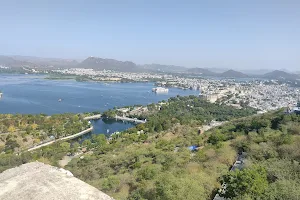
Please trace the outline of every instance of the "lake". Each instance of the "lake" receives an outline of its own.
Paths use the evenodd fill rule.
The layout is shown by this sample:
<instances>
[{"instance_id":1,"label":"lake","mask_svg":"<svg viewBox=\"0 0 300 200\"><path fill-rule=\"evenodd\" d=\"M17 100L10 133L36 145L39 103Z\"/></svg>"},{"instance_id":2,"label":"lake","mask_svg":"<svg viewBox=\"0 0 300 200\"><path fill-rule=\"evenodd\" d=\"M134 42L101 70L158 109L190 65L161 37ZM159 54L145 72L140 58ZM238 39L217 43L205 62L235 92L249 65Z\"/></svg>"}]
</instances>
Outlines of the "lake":
<instances>
[{"instance_id":1,"label":"lake","mask_svg":"<svg viewBox=\"0 0 300 200\"><path fill-rule=\"evenodd\" d=\"M22 75L0 74L0 89L3 93L3 96L0 100L0 113L9 113L14 114L18 113L25 114L35 114L44 113L49 115L61 113L78 113L98 111L102 112L111 108L137 104L146 105L152 103L156 103L162 100L166 100L171 97L178 95L184 96L189 95L198 95L200 91L184 90L176 88L169 88L169 92L165 94L157 94L152 92L152 88L155 87L153 83L121 83L77 82L74 80L48 80L42 75ZM113 123L101 119L95 122L95 132L106 133L107 129L110 131L121 131L130 127L130 124L118 123Z\"/></svg>"},{"instance_id":2,"label":"lake","mask_svg":"<svg viewBox=\"0 0 300 200\"><path fill-rule=\"evenodd\" d=\"M189 95L198 95L200 91L184 90L176 88L170 88L168 93L164 94L156 94L151 91L154 86L154 83L108 83L86 82L77 82L74 80L46 80L42 75L6 75L0 74L0 89L3 93L3 97L0 101L0 113L8 113L35 114L44 113L50 115L60 113L79 113L97 111L102 112L116 106L120 107L130 105L138 104L145 105L167 99L170 97L178 95L184 96ZM61 102L57 101L62 98Z\"/></svg>"},{"instance_id":3,"label":"lake","mask_svg":"<svg viewBox=\"0 0 300 200\"><path fill-rule=\"evenodd\" d=\"M92 125L94 128L92 132L84 135L78 138L74 139L74 141L83 141L90 138L92 134L104 134L108 136L115 132L120 132L128 129L135 126L136 124L132 122L125 122L112 119L100 118L102 119L97 120L93 120L91 121Z\"/></svg>"}]
</instances>

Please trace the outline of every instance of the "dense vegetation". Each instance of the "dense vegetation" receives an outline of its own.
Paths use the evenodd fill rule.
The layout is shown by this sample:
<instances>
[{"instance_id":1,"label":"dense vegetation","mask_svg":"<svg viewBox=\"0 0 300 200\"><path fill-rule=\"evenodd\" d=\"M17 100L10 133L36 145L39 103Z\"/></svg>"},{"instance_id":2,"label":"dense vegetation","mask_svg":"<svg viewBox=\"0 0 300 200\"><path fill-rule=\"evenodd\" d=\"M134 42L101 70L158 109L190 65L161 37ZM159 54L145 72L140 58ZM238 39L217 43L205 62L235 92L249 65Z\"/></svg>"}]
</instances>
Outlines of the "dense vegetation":
<instances>
[{"instance_id":1,"label":"dense vegetation","mask_svg":"<svg viewBox=\"0 0 300 200\"><path fill-rule=\"evenodd\" d=\"M227 121L236 118L247 116L256 113L255 109L249 108L237 109L231 106L227 106L223 105L213 104L206 101L202 100L195 96L186 96L184 97L178 96L170 98L167 102L164 101L159 104L159 108L157 105L153 104L148 105L148 109L150 112L144 114L130 117L135 117L143 119L147 119L148 123L143 126L143 130L151 132L159 132L163 130L167 130L175 124L179 123L183 125L186 125L195 123L199 125L206 124L213 120L220 121ZM115 110L110 110L103 113L105 115L109 117L113 117L117 114L121 115ZM157 111L151 112L153 110Z\"/></svg>"},{"instance_id":2,"label":"dense vegetation","mask_svg":"<svg viewBox=\"0 0 300 200\"><path fill-rule=\"evenodd\" d=\"M68 142L57 142L52 145L44 147L43 148L42 150L37 150L33 152L29 152L25 151L20 154L9 153L1 154L0 155L0 173L5 170L25 163L37 161L56 166L59 166L59 160L60 160L69 152L74 152L78 150L79 143L78 145L77 141L74 145L72 145Z\"/></svg>"},{"instance_id":3,"label":"dense vegetation","mask_svg":"<svg viewBox=\"0 0 300 200\"><path fill-rule=\"evenodd\" d=\"M203 134L197 134L197 124L174 124L166 131L150 133L146 136L142 134L122 134L109 143L90 141L94 145L92 154L82 159L75 159L66 167L78 177L113 196L117 199L211 199L222 182L227 184L227 189L221 196L233 199L298 199L300 195L299 191L300 185L300 115L286 115L281 110L263 115L234 120ZM237 154L242 152L247 153L247 158L243 165L244 169L228 172L235 159ZM200 147L198 152L192 152L187 149L191 145L195 145Z\"/></svg>"},{"instance_id":4,"label":"dense vegetation","mask_svg":"<svg viewBox=\"0 0 300 200\"><path fill-rule=\"evenodd\" d=\"M187 97L178 97L170 98L167 102L163 102L157 105L148 105L149 112L144 116L135 116L142 118L147 118L147 123L137 125L136 127L117 135L113 135L113 140L108 143L103 142L99 145L100 143L92 140L89 148L93 150L93 154L82 159L74 159L67 167L78 177L119 199L183 199L189 197L188 199L209 199L214 189L219 185L217 178L228 171L236 156L236 151L227 142L222 145L205 145L207 142L207 136L199 134L199 129L203 124L207 124L212 120L224 121L253 114L255 110L249 108L239 110L229 106L222 106L205 102L194 96ZM202 149L198 153L191 153L188 147L194 144ZM107 117L112 117L116 114L119 114L116 109L104 113Z\"/></svg>"},{"instance_id":5,"label":"dense vegetation","mask_svg":"<svg viewBox=\"0 0 300 200\"><path fill-rule=\"evenodd\" d=\"M234 149L227 144L219 147L213 146L204 146L205 142L205 135L198 135L198 127L189 127L178 124L166 132L147 134L124 133L107 143L104 137L100 135L92 139L86 146L94 152L90 155L85 155L83 159L75 158L68 164L67 168L77 177L89 183L113 196L117 199L203 199L209 199L213 191L218 185L217 178L228 171L229 166L233 163L236 153ZM193 144L204 147L201 151L201 153L191 152L187 147Z\"/></svg>"},{"instance_id":6,"label":"dense vegetation","mask_svg":"<svg viewBox=\"0 0 300 200\"><path fill-rule=\"evenodd\" d=\"M300 115L286 115L280 111L276 113L270 113L260 116L245 119L229 123L214 130L214 134L210 136L208 141L216 145L219 145L225 142L231 141L231 146L240 151L246 152L248 156L245 165L245 169L241 171L233 171L223 176L222 181L227 184L227 189L224 196L236 199L299 199L300 195L300 164Z\"/></svg>"},{"instance_id":7,"label":"dense vegetation","mask_svg":"<svg viewBox=\"0 0 300 200\"><path fill-rule=\"evenodd\" d=\"M4 151L7 153L16 151L18 152L33 145L50 139L50 137L54 138L58 138L77 133L88 127L88 123L85 119L84 121L81 116L76 114L61 114L57 115L47 116L43 114L37 115L24 115L18 114L14 115L10 114L0 114L0 152Z\"/></svg>"},{"instance_id":8,"label":"dense vegetation","mask_svg":"<svg viewBox=\"0 0 300 200\"><path fill-rule=\"evenodd\" d=\"M199 124L204 124L213 120L222 121L227 121L231 119L236 118L247 116L257 112L253 109L249 108L243 109L236 109L230 106L221 106L217 104L213 104L206 101L202 100L195 96L189 96L185 97L174 97L169 99L167 103L162 105L159 112L147 117L149 122L146 126L151 130L158 130L162 127L163 130L167 130L174 124L179 123L183 125L190 124L193 122L197 122Z\"/></svg>"},{"instance_id":9,"label":"dense vegetation","mask_svg":"<svg viewBox=\"0 0 300 200\"><path fill-rule=\"evenodd\" d=\"M33 152L28 152L17 155L8 153L0 155L0 172L10 167L31 161L37 160L54 165L58 165L58 161L69 152L73 153L82 148L87 150L75 158L65 167L77 177L107 193L117 199L155 199L160 200L187 199L191 200L212 199L220 187L222 183L226 183L226 190L219 195L233 199L298 199L300 195L300 116L294 114L288 115L280 111L249 117L244 117L255 113L253 109L246 108L239 110L232 107L208 103L191 96L189 97L175 97L161 104L148 106L149 111L147 124L140 124L133 128L118 134L113 135L108 141L105 135L93 135L91 139L85 140L82 144L65 142L55 144ZM242 171L237 170L228 172L240 152L247 154ZM229 122L203 133L198 132L202 125L208 124L212 119ZM197 150L188 149L191 145L198 146ZM107 115L116 111L110 110Z\"/></svg>"}]
</instances>

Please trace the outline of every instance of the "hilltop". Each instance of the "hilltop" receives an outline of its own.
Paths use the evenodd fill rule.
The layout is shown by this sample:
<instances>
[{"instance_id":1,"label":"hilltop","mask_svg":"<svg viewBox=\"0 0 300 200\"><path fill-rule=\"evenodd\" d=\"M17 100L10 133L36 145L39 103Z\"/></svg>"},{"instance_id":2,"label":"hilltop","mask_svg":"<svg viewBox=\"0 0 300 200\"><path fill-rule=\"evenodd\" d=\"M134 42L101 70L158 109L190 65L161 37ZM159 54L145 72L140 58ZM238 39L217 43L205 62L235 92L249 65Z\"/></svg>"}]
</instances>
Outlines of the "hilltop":
<instances>
[{"instance_id":1,"label":"hilltop","mask_svg":"<svg viewBox=\"0 0 300 200\"><path fill-rule=\"evenodd\" d=\"M299 79L300 77L299 75L286 72L284 71L276 70L274 71L273 71L269 73L264 74L263 76L264 78L275 79L289 79L287 80L294 79L292 80L296 79Z\"/></svg>"},{"instance_id":2,"label":"hilltop","mask_svg":"<svg viewBox=\"0 0 300 200\"><path fill-rule=\"evenodd\" d=\"M66 67L71 68L69 67L75 66L80 63L77 60L73 59L54 58L45 58L30 56L24 56L17 55L13 56L10 56L14 59L19 61L31 63L39 67L45 68L50 67L48 68L55 67L64 68Z\"/></svg>"},{"instance_id":3,"label":"hilltop","mask_svg":"<svg viewBox=\"0 0 300 200\"><path fill-rule=\"evenodd\" d=\"M245 74L234 70L228 70L222 73L218 73L210 71L209 69L201 68L191 68L186 70L188 71L186 72L194 74L199 74L203 76L213 76L218 77L235 78L246 78L249 76Z\"/></svg>"},{"instance_id":4,"label":"hilltop","mask_svg":"<svg viewBox=\"0 0 300 200\"><path fill-rule=\"evenodd\" d=\"M144 64L146 65L142 65L139 67L146 71L161 72L184 72L188 69L186 68L181 66L169 65L153 64Z\"/></svg>"},{"instance_id":5,"label":"hilltop","mask_svg":"<svg viewBox=\"0 0 300 200\"><path fill-rule=\"evenodd\" d=\"M78 63L76 60L72 59L51 58L45 58L29 56L18 56L20 55L6 56L0 55L0 65L2 65L14 68L28 67L39 68L58 68L73 67L77 65Z\"/></svg>"},{"instance_id":6,"label":"hilltop","mask_svg":"<svg viewBox=\"0 0 300 200\"><path fill-rule=\"evenodd\" d=\"M17 60L11 57L7 56L1 56L0 54L0 65L2 65L12 67L21 67L25 65L33 67L34 65L34 64L29 62Z\"/></svg>"},{"instance_id":7,"label":"hilltop","mask_svg":"<svg viewBox=\"0 0 300 200\"><path fill-rule=\"evenodd\" d=\"M97 70L110 70L126 72L134 72L138 70L138 68L136 64L130 61L120 61L112 59L106 59L95 57L89 57L77 65L76 67L81 68L89 68Z\"/></svg>"},{"instance_id":8,"label":"hilltop","mask_svg":"<svg viewBox=\"0 0 300 200\"><path fill-rule=\"evenodd\" d=\"M13 200L19 199L28 200L51 200L55 199L60 200L71 200L69 199L78 200L114 200L104 193L82 181L74 177L71 172L38 162L32 162L7 170L0 174L0 199Z\"/></svg>"},{"instance_id":9,"label":"hilltop","mask_svg":"<svg viewBox=\"0 0 300 200\"><path fill-rule=\"evenodd\" d=\"M191 69L187 69L188 74L189 73L198 74L205 76L216 76L219 74L217 73L216 73L204 68L189 68Z\"/></svg>"},{"instance_id":10,"label":"hilltop","mask_svg":"<svg viewBox=\"0 0 300 200\"><path fill-rule=\"evenodd\" d=\"M234 70L229 70L220 74L221 77L234 78L246 78L249 76L245 74Z\"/></svg>"}]
</instances>

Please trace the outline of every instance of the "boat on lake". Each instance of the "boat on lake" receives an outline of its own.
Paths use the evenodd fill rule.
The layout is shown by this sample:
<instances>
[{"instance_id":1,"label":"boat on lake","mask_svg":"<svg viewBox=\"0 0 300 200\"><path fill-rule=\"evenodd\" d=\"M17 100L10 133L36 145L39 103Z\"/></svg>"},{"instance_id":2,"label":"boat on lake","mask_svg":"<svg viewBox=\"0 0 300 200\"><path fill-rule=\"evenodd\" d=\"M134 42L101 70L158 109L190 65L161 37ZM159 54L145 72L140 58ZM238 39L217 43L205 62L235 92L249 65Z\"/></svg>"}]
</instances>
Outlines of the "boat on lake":
<instances>
[{"instance_id":1,"label":"boat on lake","mask_svg":"<svg viewBox=\"0 0 300 200\"><path fill-rule=\"evenodd\" d=\"M153 88L152 91L152 92L159 93L168 93L169 89L167 88L159 87L155 87L157 88Z\"/></svg>"}]
</instances>

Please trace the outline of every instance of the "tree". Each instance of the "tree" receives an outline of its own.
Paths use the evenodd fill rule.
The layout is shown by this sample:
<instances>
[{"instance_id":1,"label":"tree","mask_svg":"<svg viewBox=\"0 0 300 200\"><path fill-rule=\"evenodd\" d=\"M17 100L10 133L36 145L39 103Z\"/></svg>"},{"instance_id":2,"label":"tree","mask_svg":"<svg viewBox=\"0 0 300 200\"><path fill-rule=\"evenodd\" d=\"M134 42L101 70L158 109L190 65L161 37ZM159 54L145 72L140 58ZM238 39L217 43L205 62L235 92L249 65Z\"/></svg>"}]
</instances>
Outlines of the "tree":
<instances>
[{"instance_id":1,"label":"tree","mask_svg":"<svg viewBox=\"0 0 300 200\"><path fill-rule=\"evenodd\" d=\"M16 128L12 125L10 125L8 129L9 132L12 133L16 131Z\"/></svg>"},{"instance_id":2,"label":"tree","mask_svg":"<svg viewBox=\"0 0 300 200\"><path fill-rule=\"evenodd\" d=\"M72 153L75 153L78 149L80 146L81 145L77 142L74 142L72 145L72 150L71 148Z\"/></svg>"},{"instance_id":3,"label":"tree","mask_svg":"<svg viewBox=\"0 0 300 200\"><path fill-rule=\"evenodd\" d=\"M224 192L219 195L226 198L242 197L241 196L245 195L249 195L253 197L257 197L261 196L268 186L267 175L266 170L263 168L259 166L254 166L253 168L249 168L239 171L241 170L235 170L237 171L230 172L226 175L223 176L223 178L222 182L226 184L226 188Z\"/></svg>"},{"instance_id":4,"label":"tree","mask_svg":"<svg viewBox=\"0 0 300 200\"><path fill-rule=\"evenodd\" d=\"M198 200L207 199L209 198L205 193L203 185L192 176L179 177L175 177L174 175L170 173L166 173L160 177L159 178L155 183L155 198L150 198L152 199L163 200Z\"/></svg>"},{"instance_id":5,"label":"tree","mask_svg":"<svg viewBox=\"0 0 300 200\"><path fill-rule=\"evenodd\" d=\"M102 182L102 186L103 190L111 190L116 191L119 186L120 182L120 181L117 176L109 176L108 178L104 179L103 184Z\"/></svg>"},{"instance_id":6,"label":"tree","mask_svg":"<svg viewBox=\"0 0 300 200\"><path fill-rule=\"evenodd\" d=\"M64 151L66 152L70 150L70 143L66 142L62 142L60 145L60 146L63 150Z\"/></svg>"},{"instance_id":7,"label":"tree","mask_svg":"<svg viewBox=\"0 0 300 200\"><path fill-rule=\"evenodd\" d=\"M36 130L38 126L36 123L32 123L34 124L31 124L31 128L34 130Z\"/></svg>"},{"instance_id":8,"label":"tree","mask_svg":"<svg viewBox=\"0 0 300 200\"><path fill-rule=\"evenodd\" d=\"M87 149L91 148L92 143L91 142L89 139L87 139L82 142L82 146L89 148Z\"/></svg>"},{"instance_id":9,"label":"tree","mask_svg":"<svg viewBox=\"0 0 300 200\"><path fill-rule=\"evenodd\" d=\"M154 130L157 132L161 132L163 129L161 124L158 124L155 128Z\"/></svg>"},{"instance_id":10,"label":"tree","mask_svg":"<svg viewBox=\"0 0 300 200\"><path fill-rule=\"evenodd\" d=\"M16 148L19 148L20 146L17 142L17 141L12 139L8 139L5 144L5 150L6 152L10 150L11 151L12 151Z\"/></svg>"},{"instance_id":11,"label":"tree","mask_svg":"<svg viewBox=\"0 0 300 200\"><path fill-rule=\"evenodd\" d=\"M227 137L223 134L217 131L215 131L217 132L209 136L208 142L214 145L221 141L224 141L226 138Z\"/></svg>"},{"instance_id":12,"label":"tree","mask_svg":"<svg viewBox=\"0 0 300 200\"><path fill-rule=\"evenodd\" d=\"M98 146L102 146L106 144L107 143L106 136L104 134L101 134L97 135L93 135L92 137L92 141L94 144L95 142L97 146L100 145Z\"/></svg>"},{"instance_id":13,"label":"tree","mask_svg":"<svg viewBox=\"0 0 300 200\"><path fill-rule=\"evenodd\" d=\"M153 179L154 176L159 172L159 168L158 167L154 165L149 165L151 166L146 166L138 170L137 175L137 179L140 180L148 180Z\"/></svg>"}]
</instances>

